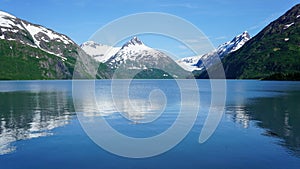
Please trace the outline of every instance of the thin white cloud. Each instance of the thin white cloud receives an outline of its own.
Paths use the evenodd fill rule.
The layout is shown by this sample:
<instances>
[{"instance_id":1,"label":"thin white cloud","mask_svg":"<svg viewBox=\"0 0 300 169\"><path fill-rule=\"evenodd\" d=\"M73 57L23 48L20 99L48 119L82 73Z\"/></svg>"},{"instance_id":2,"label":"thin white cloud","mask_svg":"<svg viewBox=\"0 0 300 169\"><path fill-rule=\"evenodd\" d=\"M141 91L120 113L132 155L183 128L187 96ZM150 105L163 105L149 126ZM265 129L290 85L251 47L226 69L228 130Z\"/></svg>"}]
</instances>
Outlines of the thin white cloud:
<instances>
[{"instance_id":1,"label":"thin white cloud","mask_svg":"<svg viewBox=\"0 0 300 169\"><path fill-rule=\"evenodd\" d=\"M259 22L259 23L248 28L246 29L250 31L252 30L256 30L258 29L266 26L273 21L279 17L277 16L283 15L280 13L273 13L273 14L266 18L261 22Z\"/></svg>"},{"instance_id":2,"label":"thin white cloud","mask_svg":"<svg viewBox=\"0 0 300 169\"><path fill-rule=\"evenodd\" d=\"M257 24L259 25L255 25L248 28L246 29L249 31L258 29L261 25Z\"/></svg>"}]
</instances>

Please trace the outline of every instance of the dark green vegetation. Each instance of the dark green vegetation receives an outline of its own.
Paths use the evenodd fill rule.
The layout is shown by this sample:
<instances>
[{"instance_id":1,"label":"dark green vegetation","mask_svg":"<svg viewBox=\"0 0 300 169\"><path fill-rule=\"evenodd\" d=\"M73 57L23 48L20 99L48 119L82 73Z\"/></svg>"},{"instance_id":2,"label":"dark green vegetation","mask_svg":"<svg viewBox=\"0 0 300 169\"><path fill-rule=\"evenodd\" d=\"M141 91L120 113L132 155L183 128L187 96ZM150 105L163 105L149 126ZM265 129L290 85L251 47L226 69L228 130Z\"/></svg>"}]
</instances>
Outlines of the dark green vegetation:
<instances>
[{"instance_id":1,"label":"dark green vegetation","mask_svg":"<svg viewBox=\"0 0 300 169\"><path fill-rule=\"evenodd\" d=\"M300 142L299 138L300 134L300 129L299 120L300 116L299 112L300 108L300 105L294 101L299 100L300 92L294 91L282 96L278 97L269 97L253 99L251 103L248 107L249 107L249 112L247 113L252 119L252 120L256 121L258 126L262 128L266 129L264 135L275 137L282 139L282 140L279 144L284 146L291 150L296 156L300 157Z\"/></svg>"},{"instance_id":2,"label":"dark green vegetation","mask_svg":"<svg viewBox=\"0 0 300 169\"><path fill-rule=\"evenodd\" d=\"M300 81L300 73L298 72L294 72L296 73L286 73L288 74L282 73L276 73L266 77L261 80L287 80L296 81Z\"/></svg>"},{"instance_id":3,"label":"dark green vegetation","mask_svg":"<svg viewBox=\"0 0 300 169\"><path fill-rule=\"evenodd\" d=\"M47 79L69 79L72 77L72 73L75 61L72 57L67 57L67 61L63 61L63 59L56 56L48 53L36 48L26 45L20 43L15 41L0 40L0 80L12 80L16 79L20 80Z\"/></svg>"},{"instance_id":4,"label":"dark green vegetation","mask_svg":"<svg viewBox=\"0 0 300 169\"><path fill-rule=\"evenodd\" d=\"M62 79L72 79L75 65L76 61L76 57L73 57L78 55L78 50L82 50L74 46L67 49L69 50L65 50L63 57L61 57L47 53L40 49L23 44L19 42L15 41L0 40L0 80L39 80ZM107 66L101 63L97 63L92 60L89 56L84 56L95 66L99 66L98 71L95 78L109 78L110 76ZM82 77L89 78L94 78L96 75L90 75L87 70L83 68L80 73Z\"/></svg>"}]
</instances>

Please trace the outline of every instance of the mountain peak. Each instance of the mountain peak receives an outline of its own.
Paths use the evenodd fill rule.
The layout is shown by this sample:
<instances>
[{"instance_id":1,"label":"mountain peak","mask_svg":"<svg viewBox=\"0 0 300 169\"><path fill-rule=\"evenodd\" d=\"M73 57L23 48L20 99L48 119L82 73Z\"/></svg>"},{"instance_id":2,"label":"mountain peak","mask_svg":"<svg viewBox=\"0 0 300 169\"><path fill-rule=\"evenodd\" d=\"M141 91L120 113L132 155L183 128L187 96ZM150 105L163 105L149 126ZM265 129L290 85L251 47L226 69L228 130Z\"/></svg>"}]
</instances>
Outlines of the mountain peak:
<instances>
[{"instance_id":1,"label":"mountain peak","mask_svg":"<svg viewBox=\"0 0 300 169\"><path fill-rule=\"evenodd\" d=\"M239 42L245 40L247 41L251 38L249 33L246 31L243 32L243 33L235 37L231 42Z\"/></svg>"},{"instance_id":2,"label":"mountain peak","mask_svg":"<svg viewBox=\"0 0 300 169\"><path fill-rule=\"evenodd\" d=\"M246 31L243 32L243 33L235 37L230 41L223 44L218 47L218 51L219 55L223 57L223 56L238 50L239 49L248 41L252 38L251 37L250 34Z\"/></svg>"},{"instance_id":3,"label":"mountain peak","mask_svg":"<svg viewBox=\"0 0 300 169\"><path fill-rule=\"evenodd\" d=\"M137 45L141 45L144 43L142 41L137 38L139 37L134 36L136 37L133 37L130 41L132 44Z\"/></svg>"},{"instance_id":4,"label":"mountain peak","mask_svg":"<svg viewBox=\"0 0 300 169\"><path fill-rule=\"evenodd\" d=\"M248 39L252 38L251 37L249 33L247 32L249 31L244 31L241 35L241 37Z\"/></svg>"},{"instance_id":5,"label":"mountain peak","mask_svg":"<svg viewBox=\"0 0 300 169\"><path fill-rule=\"evenodd\" d=\"M135 46L144 45L142 41L140 40L135 36L136 37L134 37L122 46L122 49L126 48L124 47Z\"/></svg>"}]
</instances>

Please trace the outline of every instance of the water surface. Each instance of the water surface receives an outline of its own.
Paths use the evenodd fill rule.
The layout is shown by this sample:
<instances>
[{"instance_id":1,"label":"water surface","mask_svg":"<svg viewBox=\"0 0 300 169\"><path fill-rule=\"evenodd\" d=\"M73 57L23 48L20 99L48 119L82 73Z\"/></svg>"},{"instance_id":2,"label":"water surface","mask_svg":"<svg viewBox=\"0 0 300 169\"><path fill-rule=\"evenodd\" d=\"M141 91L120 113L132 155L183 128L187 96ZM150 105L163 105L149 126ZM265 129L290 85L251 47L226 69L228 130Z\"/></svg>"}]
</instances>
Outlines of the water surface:
<instances>
[{"instance_id":1,"label":"water surface","mask_svg":"<svg viewBox=\"0 0 300 169\"><path fill-rule=\"evenodd\" d=\"M0 81L0 166L5 169L24 168L143 168L259 168L300 168L300 82L252 81L241 81L237 80L227 81L227 99L223 117L216 131L210 139L203 144L199 144L198 139L210 105L210 83L206 80L198 80L199 89L188 92L199 92L201 102L198 117L194 126L186 138L172 150L155 157L142 159L131 159L117 156L109 153L99 147L86 135L79 122L74 109L72 94L72 81ZM133 137L149 137L159 134L169 128L177 117L180 107L181 100L179 87L174 80L138 80L131 83L129 96L137 109L132 111L125 98L120 97L122 113L115 110L111 96L111 80L96 81L96 98L98 106L93 105L82 107L92 117L100 116L106 119L115 129L124 134ZM167 100L165 111L160 115L160 100L149 109L149 93L154 90L162 90ZM189 83L188 79L185 83Z\"/></svg>"}]
</instances>

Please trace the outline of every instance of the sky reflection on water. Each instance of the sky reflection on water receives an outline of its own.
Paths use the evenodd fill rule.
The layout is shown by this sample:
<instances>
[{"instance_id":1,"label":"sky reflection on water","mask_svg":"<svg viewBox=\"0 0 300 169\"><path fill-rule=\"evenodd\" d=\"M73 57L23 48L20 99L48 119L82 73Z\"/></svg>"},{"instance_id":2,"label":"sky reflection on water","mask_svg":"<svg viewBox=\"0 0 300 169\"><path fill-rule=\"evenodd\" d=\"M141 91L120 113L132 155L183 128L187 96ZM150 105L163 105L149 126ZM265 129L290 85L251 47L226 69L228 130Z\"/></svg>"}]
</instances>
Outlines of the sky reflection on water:
<instances>
[{"instance_id":1,"label":"sky reflection on water","mask_svg":"<svg viewBox=\"0 0 300 169\"><path fill-rule=\"evenodd\" d=\"M248 158L256 161L267 156L276 156L277 162L274 161L274 168L281 168L275 163L290 161L294 162L290 169L300 163L300 82L294 82L235 81L228 81L228 90L225 114L213 138L204 144L197 143L197 138L207 114L205 114L210 104L209 100L210 96L208 81L198 81L201 105L197 121L189 136L176 148L165 154L175 158L180 157L182 153L188 157L188 153L195 155L212 150L220 152L218 156L222 156L230 151L244 155ZM43 146L44 137L47 141L46 146L60 147L56 144L69 144L74 147L82 144L82 140L89 140L80 128L73 105L71 81L53 81L47 82L37 81L20 82L0 82L0 158L1 166L7 160L6 155L10 155L17 158L19 154L26 154L24 146L38 143ZM156 135L162 132L172 125L177 116L177 112L180 107L180 93L176 91L177 87L176 83L167 81L139 81L133 83L131 95L132 103L136 107L133 111L126 101L122 102L123 108L116 110L109 94L110 81L96 81L98 106L82 107L86 115L97 118L104 117L108 123L124 134L134 137L147 137ZM147 96L152 89L160 89L165 92L167 101L165 110L157 120L156 116L161 114L160 110L164 108L160 102L150 104ZM89 142L86 154L95 155L94 149L100 148ZM68 158L63 156L67 147L52 150L56 153L61 153L60 158ZM201 157L205 159L213 158L213 153L211 152ZM261 148L254 151L249 149L252 146ZM60 142L50 142L59 136ZM196 163L197 159L190 158L190 163ZM230 150L219 146L228 144ZM111 159L101 151L101 155L108 158L108 163ZM247 144L252 143L242 149L240 145ZM284 148L288 154L283 153L280 147ZM232 144L236 138L239 144ZM143 123L154 119L153 123ZM63 134L69 131L72 136ZM38 153L45 153L42 148ZM80 153L73 152L74 157ZM203 165L210 163L208 159ZM267 145L259 145L263 143L270 143ZM174 166L181 166L174 162ZM243 152L245 148L249 152ZM112 164L106 163L108 167ZM121 160L126 164L126 160Z\"/></svg>"}]
</instances>

